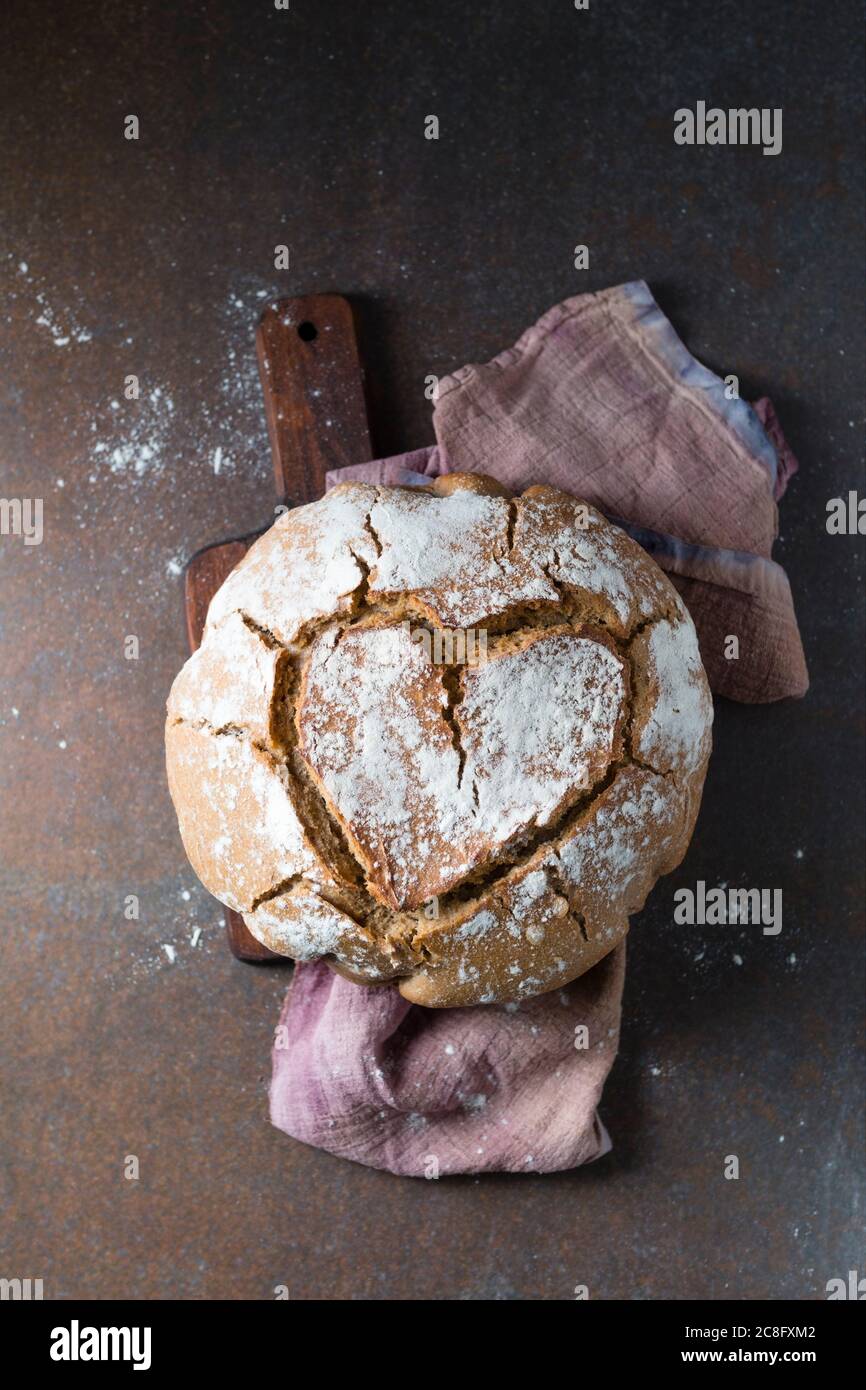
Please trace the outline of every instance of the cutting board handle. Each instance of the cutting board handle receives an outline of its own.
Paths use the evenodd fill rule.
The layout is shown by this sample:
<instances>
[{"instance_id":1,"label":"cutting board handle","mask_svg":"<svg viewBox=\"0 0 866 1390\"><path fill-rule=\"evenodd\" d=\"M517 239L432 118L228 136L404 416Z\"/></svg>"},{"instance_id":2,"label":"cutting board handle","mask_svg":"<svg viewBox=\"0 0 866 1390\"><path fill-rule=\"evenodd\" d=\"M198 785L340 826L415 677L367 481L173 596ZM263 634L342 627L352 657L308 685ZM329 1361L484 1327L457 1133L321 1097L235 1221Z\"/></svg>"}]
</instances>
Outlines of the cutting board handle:
<instances>
[{"instance_id":1,"label":"cutting board handle","mask_svg":"<svg viewBox=\"0 0 866 1390\"><path fill-rule=\"evenodd\" d=\"M325 475L329 470L367 461L372 457L363 379L352 309L345 297L333 294L318 294L280 300L270 305L263 313L256 332L256 345L272 454L278 500L291 506L315 501L325 492Z\"/></svg>"}]
</instances>

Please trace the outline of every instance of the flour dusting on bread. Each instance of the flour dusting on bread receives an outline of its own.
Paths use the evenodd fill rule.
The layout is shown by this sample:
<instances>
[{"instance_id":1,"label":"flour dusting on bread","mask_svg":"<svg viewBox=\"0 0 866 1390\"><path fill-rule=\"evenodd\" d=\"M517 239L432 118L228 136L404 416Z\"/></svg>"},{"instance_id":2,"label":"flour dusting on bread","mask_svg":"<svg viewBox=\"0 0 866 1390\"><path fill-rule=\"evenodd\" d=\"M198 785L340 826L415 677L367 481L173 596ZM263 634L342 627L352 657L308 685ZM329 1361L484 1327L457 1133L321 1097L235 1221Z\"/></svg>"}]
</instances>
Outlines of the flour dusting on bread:
<instances>
[{"instance_id":1,"label":"flour dusting on bread","mask_svg":"<svg viewBox=\"0 0 866 1390\"><path fill-rule=\"evenodd\" d=\"M451 475L421 489L342 484L319 502L286 513L250 550L211 603L202 646L179 674L170 696L167 736L169 780L187 853L206 887L244 916L252 932L274 950L301 959L328 958L343 974L366 984L394 980L406 998L434 1007L523 998L561 985L592 966L620 940L658 877L677 866L691 835L710 751L712 705L691 620L668 579L639 547L591 507L553 488L534 487L511 499L499 485L474 475ZM484 660L431 659L431 633L484 631Z\"/></svg>"}]
</instances>

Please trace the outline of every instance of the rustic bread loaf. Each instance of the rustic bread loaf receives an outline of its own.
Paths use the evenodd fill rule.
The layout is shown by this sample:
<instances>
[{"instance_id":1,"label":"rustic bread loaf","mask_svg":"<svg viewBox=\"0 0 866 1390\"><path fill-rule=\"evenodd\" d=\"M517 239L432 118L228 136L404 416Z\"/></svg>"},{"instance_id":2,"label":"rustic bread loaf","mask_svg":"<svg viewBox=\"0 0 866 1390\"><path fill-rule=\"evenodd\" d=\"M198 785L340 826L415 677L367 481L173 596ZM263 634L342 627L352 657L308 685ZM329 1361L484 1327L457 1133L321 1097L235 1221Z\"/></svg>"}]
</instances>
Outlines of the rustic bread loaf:
<instances>
[{"instance_id":1,"label":"rustic bread loaf","mask_svg":"<svg viewBox=\"0 0 866 1390\"><path fill-rule=\"evenodd\" d=\"M243 916L254 936L278 953L305 960L322 957L358 983L396 982L406 998L433 1007L518 999L559 987L591 967L620 941L657 878L679 864L693 831L709 755L712 705L692 623L670 581L639 547L590 507L553 488L533 487L515 499L490 478L452 473L423 488L388 488L348 482L315 503L286 513L250 550L211 602L202 645L179 674L170 693L166 734L169 783L187 853L204 886Z\"/></svg>"}]
</instances>

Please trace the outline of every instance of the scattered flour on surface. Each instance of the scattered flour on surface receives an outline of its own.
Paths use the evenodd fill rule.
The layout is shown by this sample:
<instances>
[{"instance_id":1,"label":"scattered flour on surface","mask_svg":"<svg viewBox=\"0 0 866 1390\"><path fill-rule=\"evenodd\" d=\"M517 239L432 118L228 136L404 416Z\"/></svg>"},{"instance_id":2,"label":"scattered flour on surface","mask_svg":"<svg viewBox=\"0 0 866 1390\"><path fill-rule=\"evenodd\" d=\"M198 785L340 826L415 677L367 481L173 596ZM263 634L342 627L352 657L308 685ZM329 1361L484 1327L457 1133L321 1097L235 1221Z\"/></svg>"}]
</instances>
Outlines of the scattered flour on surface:
<instances>
[{"instance_id":1,"label":"scattered flour on surface","mask_svg":"<svg viewBox=\"0 0 866 1390\"><path fill-rule=\"evenodd\" d=\"M87 445L93 468L91 483L101 475L120 477L137 483L175 468L180 462L198 464L220 478L252 458L268 458L269 449L254 341L256 323L272 292L256 283L229 289L214 311L212 323L205 326L212 366L202 353L206 374L191 399L173 392L164 381L148 379L136 365L134 353L125 352L112 393L95 407ZM49 339L52 347L72 351L94 347L94 330L86 321L93 313L83 289L74 283L59 291L24 258L10 254L5 258L11 277L9 300L18 302L36 334ZM121 397L125 375L141 372L138 399ZM122 321L105 330L125 349L133 348L136 340L124 332Z\"/></svg>"}]
</instances>

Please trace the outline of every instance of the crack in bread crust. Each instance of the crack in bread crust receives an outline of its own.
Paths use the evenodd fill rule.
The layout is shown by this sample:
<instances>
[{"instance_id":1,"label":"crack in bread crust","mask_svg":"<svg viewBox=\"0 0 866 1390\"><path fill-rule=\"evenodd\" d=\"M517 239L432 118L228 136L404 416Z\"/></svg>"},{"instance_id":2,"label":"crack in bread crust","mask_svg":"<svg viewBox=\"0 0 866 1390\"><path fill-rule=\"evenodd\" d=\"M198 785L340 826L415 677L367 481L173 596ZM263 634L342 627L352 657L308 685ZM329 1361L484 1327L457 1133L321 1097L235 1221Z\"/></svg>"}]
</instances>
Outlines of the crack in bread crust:
<instances>
[{"instance_id":1,"label":"crack in bread crust","mask_svg":"<svg viewBox=\"0 0 866 1390\"><path fill-rule=\"evenodd\" d=\"M446 702L441 712L450 732L453 746L458 755L457 787L461 788L466 761L466 751L463 745L460 727L457 717L457 711L464 697L462 674L460 666L445 663L441 670L442 682L446 697ZM473 782L473 793L477 807L477 788Z\"/></svg>"}]
</instances>

